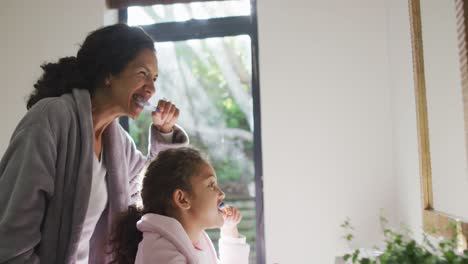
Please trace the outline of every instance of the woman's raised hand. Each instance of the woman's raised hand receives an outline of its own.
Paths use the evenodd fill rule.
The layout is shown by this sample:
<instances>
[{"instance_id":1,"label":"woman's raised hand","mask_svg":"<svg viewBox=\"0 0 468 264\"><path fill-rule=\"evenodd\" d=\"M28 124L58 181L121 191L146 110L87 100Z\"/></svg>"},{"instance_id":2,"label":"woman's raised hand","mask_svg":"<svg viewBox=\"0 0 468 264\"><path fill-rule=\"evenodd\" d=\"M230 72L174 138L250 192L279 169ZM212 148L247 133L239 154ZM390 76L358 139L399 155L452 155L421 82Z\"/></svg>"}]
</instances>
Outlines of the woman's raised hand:
<instances>
[{"instance_id":1,"label":"woman's raised hand","mask_svg":"<svg viewBox=\"0 0 468 264\"><path fill-rule=\"evenodd\" d=\"M164 133L168 133L172 131L175 124L178 119L179 115L179 109L173 104L167 100L160 100L158 103L158 111L153 112L152 115L153 124L157 127L160 132Z\"/></svg>"}]
</instances>

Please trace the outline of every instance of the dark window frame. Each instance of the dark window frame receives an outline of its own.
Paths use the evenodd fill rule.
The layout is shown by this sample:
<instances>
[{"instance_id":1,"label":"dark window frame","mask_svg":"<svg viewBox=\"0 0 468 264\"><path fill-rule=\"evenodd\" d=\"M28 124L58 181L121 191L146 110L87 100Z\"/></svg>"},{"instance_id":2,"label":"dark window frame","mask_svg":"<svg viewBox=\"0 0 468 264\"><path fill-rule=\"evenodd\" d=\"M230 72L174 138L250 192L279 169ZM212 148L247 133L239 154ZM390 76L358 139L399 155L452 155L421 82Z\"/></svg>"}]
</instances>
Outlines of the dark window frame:
<instances>
[{"instance_id":1,"label":"dark window frame","mask_svg":"<svg viewBox=\"0 0 468 264\"><path fill-rule=\"evenodd\" d=\"M201 39L213 37L220 37L242 35L249 35L251 39L252 65L252 89L253 105L254 127L254 156L255 178L256 230L256 251L258 264L265 264L265 245L264 222L263 181L262 150L261 136L260 93L259 71L258 69L259 63L258 40L257 11L256 0L251 0L251 16L240 16L194 20L196 19L180 22L161 23L141 26L148 34L159 42L172 41L179 41L193 39ZM127 23L128 19L127 8L118 10L118 19L119 23ZM129 131L129 123L128 116L120 119L121 124L125 130Z\"/></svg>"}]
</instances>

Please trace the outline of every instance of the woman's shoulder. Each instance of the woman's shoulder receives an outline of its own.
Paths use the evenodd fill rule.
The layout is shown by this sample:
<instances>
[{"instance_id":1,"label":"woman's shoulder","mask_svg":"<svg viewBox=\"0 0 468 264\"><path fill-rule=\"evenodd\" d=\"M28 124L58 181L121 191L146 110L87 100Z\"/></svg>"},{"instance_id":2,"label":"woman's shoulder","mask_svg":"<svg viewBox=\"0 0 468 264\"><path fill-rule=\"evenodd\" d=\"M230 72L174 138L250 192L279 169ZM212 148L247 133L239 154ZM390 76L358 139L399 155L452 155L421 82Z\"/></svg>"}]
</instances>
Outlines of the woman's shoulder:
<instances>
[{"instance_id":1,"label":"woman's shoulder","mask_svg":"<svg viewBox=\"0 0 468 264\"><path fill-rule=\"evenodd\" d=\"M72 109L76 106L74 106L73 97L69 94L64 94L64 95L57 97L52 97L44 98L37 102L29 111L30 112L38 112L42 113L47 112L62 112L68 109Z\"/></svg>"},{"instance_id":2,"label":"woman's shoulder","mask_svg":"<svg viewBox=\"0 0 468 264\"><path fill-rule=\"evenodd\" d=\"M60 97L55 97L45 98L39 101L30 109L28 111L18 125L18 129L25 127L31 126L42 127L57 130L55 129L67 128L72 121L76 119L76 111L73 105L70 101L71 98L67 96L62 96Z\"/></svg>"},{"instance_id":3,"label":"woman's shoulder","mask_svg":"<svg viewBox=\"0 0 468 264\"><path fill-rule=\"evenodd\" d=\"M58 120L51 120L56 121L65 120L71 117L74 111L74 105L70 101L70 97L66 96L62 96L60 97L55 97L45 98L36 103L28 112L29 115L37 116L47 118L53 118Z\"/></svg>"}]
</instances>

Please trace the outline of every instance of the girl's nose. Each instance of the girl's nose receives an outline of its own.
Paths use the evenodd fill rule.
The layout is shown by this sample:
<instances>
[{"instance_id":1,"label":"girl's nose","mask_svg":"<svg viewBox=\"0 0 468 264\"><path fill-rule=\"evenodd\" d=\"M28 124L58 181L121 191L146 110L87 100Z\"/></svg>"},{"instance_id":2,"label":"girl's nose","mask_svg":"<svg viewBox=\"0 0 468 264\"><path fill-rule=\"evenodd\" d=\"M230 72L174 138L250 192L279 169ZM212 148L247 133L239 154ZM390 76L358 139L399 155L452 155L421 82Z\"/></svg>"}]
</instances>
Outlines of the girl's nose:
<instances>
[{"instance_id":1,"label":"girl's nose","mask_svg":"<svg viewBox=\"0 0 468 264\"><path fill-rule=\"evenodd\" d=\"M219 187L219 195L221 200L223 200L225 198L225 194Z\"/></svg>"}]
</instances>

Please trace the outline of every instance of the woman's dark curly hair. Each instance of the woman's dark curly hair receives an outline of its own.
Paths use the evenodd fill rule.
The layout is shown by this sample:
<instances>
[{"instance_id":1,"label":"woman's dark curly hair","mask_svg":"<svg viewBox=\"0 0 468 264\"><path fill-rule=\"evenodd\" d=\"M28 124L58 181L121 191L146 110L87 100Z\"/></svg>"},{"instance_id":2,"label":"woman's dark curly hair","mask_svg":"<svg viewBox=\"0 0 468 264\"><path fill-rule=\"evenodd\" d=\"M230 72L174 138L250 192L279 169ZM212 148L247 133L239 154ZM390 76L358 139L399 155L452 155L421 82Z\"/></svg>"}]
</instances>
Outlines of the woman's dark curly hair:
<instances>
[{"instance_id":1,"label":"woman's dark curly hair","mask_svg":"<svg viewBox=\"0 0 468 264\"><path fill-rule=\"evenodd\" d=\"M160 152L156 159L152 161L147 170L144 178L141 192L143 207L130 206L128 210L118 216L115 220L110 238L111 254L113 259L111 263L126 264L134 263L138 248L138 245L142 238L142 234L136 227L136 223L144 214L149 213L171 216L172 202L171 198L175 190L180 189L189 193L192 191L190 178L198 173L201 166L207 162L200 152L193 148L184 147L171 149Z\"/></svg>"},{"instance_id":2,"label":"woman's dark curly hair","mask_svg":"<svg viewBox=\"0 0 468 264\"><path fill-rule=\"evenodd\" d=\"M40 66L44 72L34 86L34 90L29 97L27 104L27 110L40 100L47 97L57 97L66 93L71 93L72 89L87 89L92 96L95 90L98 85L102 84L103 80L111 74L116 75L123 71L126 65L136 57L138 53L144 49L148 49L155 51L154 44L154 40L142 29L138 27L133 27L123 24L118 24L98 29L90 33L86 38L79 50L76 57L65 57L60 59L55 63L45 63Z\"/></svg>"}]
</instances>

